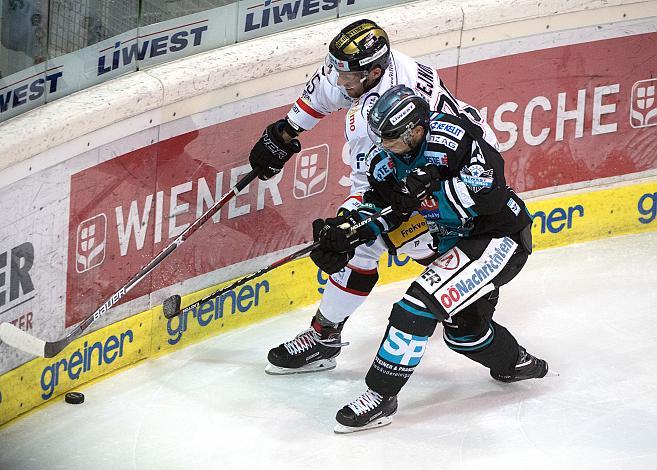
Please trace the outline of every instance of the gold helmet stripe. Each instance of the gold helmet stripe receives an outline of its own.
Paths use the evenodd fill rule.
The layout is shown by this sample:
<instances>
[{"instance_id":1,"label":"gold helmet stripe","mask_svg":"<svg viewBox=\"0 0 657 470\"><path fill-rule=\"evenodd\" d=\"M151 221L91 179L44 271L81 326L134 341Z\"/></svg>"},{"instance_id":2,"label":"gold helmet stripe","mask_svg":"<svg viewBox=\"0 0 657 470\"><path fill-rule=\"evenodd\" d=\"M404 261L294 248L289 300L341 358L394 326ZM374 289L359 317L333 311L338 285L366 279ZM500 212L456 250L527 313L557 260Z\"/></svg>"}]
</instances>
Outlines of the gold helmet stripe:
<instances>
[{"instance_id":1,"label":"gold helmet stripe","mask_svg":"<svg viewBox=\"0 0 657 470\"><path fill-rule=\"evenodd\" d=\"M363 34L373 30L377 38L385 33L373 23L368 22L360 25L342 34L342 36L336 41L335 46L336 48L341 49L347 42L352 41L354 42L362 38ZM353 52L351 52L344 50L345 53L352 53L359 52L358 49Z\"/></svg>"}]
</instances>

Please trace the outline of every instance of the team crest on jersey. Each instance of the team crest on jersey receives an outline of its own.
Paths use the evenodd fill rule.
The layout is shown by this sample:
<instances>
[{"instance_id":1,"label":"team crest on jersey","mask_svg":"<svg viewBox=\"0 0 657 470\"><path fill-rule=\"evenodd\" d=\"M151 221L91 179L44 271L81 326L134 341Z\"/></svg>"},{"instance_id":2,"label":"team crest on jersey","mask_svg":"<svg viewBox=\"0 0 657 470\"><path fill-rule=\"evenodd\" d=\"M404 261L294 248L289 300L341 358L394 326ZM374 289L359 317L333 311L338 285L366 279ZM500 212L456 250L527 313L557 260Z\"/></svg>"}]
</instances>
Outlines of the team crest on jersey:
<instances>
[{"instance_id":1,"label":"team crest on jersey","mask_svg":"<svg viewBox=\"0 0 657 470\"><path fill-rule=\"evenodd\" d=\"M472 165L462 169L460 173L461 179L470 190L476 193L483 189L492 187L493 183L493 169L486 170L480 165Z\"/></svg>"}]
</instances>

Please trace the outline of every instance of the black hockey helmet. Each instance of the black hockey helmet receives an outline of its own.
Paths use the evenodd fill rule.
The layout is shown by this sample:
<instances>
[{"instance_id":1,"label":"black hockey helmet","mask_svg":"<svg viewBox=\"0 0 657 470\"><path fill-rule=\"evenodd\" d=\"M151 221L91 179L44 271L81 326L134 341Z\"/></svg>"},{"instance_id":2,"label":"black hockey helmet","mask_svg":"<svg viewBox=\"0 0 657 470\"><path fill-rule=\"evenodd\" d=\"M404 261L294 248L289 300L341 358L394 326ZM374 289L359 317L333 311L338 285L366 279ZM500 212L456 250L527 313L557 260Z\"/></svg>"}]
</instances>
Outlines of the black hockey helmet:
<instances>
[{"instance_id":1,"label":"black hockey helmet","mask_svg":"<svg viewBox=\"0 0 657 470\"><path fill-rule=\"evenodd\" d=\"M340 32L329 44L329 53L327 57L327 63L339 72L352 72L363 71L368 72L378 66L383 70L387 68L390 58L390 45L387 33L373 21L366 19L361 19L343 28Z\"/></svg>"},{"instance_id":2,"label":"black hockey helmet","mask_svg":"<svg viewBox=\"0 0 657 470\"><path fill-rule=\"evenodd\" d=\"M388 90L377 100L368 116L368 128L370 136L375 143L379 143L383 140L403 138L406 143L411 130L418 125L422 125L427 131L430 114L430 110L427 102L410 88L404 85L396 85Z\"/></svg>"}]
</instances>

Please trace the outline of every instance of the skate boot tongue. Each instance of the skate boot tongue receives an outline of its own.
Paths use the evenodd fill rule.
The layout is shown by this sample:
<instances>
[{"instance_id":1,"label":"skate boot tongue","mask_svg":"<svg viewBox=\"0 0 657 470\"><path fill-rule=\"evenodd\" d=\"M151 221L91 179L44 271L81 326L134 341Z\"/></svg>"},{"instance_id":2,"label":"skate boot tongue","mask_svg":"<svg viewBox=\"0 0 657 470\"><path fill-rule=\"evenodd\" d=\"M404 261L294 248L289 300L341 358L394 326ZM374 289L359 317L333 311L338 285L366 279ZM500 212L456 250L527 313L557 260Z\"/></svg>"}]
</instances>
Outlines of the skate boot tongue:
<instances>
[{"instance_id":1,"label":"skate boot tongue","mask_svg":"<svg viewBox=\"0 0 657 470\"><path fill-rule=\"evenodd\" d=\"M380 405L383 400L382 396L376 392L370 389L369 389L356 399L349 404L347 406L353 410L356 415L361 415L370 411Z\"/></svg>"},{"instance_id":2,"label":"skate boot tongue","mask_svg":"<svg viewBox=\"0 0 657 470\"><path fill-rule=\"evenodd\" d=\"M265 368L265 372L272 375L281 375L329 370L336 367L336 358L340 353L341 347L350 344L341 342L340 332L334 329L330 330L326 328L320 334L312 327L300 333L294 338L269 351L268 357L269 365Z\"/></svg>"}]
</instances>

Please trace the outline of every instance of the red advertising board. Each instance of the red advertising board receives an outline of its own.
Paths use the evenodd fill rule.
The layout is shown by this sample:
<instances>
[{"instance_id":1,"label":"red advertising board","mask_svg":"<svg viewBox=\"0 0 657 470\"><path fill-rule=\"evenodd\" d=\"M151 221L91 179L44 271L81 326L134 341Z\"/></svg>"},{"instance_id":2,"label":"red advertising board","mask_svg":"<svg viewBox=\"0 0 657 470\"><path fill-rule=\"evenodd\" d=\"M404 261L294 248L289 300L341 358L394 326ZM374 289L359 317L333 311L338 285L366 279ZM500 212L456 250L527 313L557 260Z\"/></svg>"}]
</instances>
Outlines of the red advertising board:
<instances>
[{"instance_id":1,"label":"red advertising board","mask_svg":"<svg viewBox=\"0 0 657 470\"><path fill-rule=\"evenodd\" d=\"M525 191L642 171L657 168L657 65L655 54L657 47L657 32L552 48L459 65L457 95L463 100L487 111L487 120L494 128L499 140L508 147L504 153L507 178L516 191Z\"/></svg>"},{"instance_id":2,"label":"red advertising board","mask_svg":"<svg viewBox=\"0 0 657 470\"><path fill-rule=\"evenodd\" d=\"M248 152L266 125L287 112L288 106L244 117L181 135L123 155L75 174L71 179L70 235L67 280L67 327L83 319L166 246L249 170ZM209 221L127 296L128 300L188 278L311 240L311 219L318 217L332 215L349 190L339 184L340 179L349 175L350 167L342 162L344 111L328 118L302 139L304 149L287 164L281 176L266 182L255 181L225 206L213 220Z\"/></svg>"},{"instance_id":3,"label":"red advertising board","mask_svg":"<svg viewBox=\"0 0 657 470\"><path fill-rule=\"evenodd\" d=\"M461 99L484 110L504 147L508 182L519 192L657 168L657 64L653 59L657 44L657 32L553 48L495 58L459 66L456 85L454 68L440 72L446 83ZM115 158L72 176L67 281L67 326L82 320L190 224L248 170L248 152L264 127L287 113L287 106L200 129ZM304 150L287 164L280 180L255 182L221 211L218 221L208 223L129 294L131 299L186 279L310 240L312 219L333 214L349 190L338 182L349 175L350 167L341 161L344 142L344 111L326 118L314 130L301 136Z\"/></svg>"}]
</instances>

